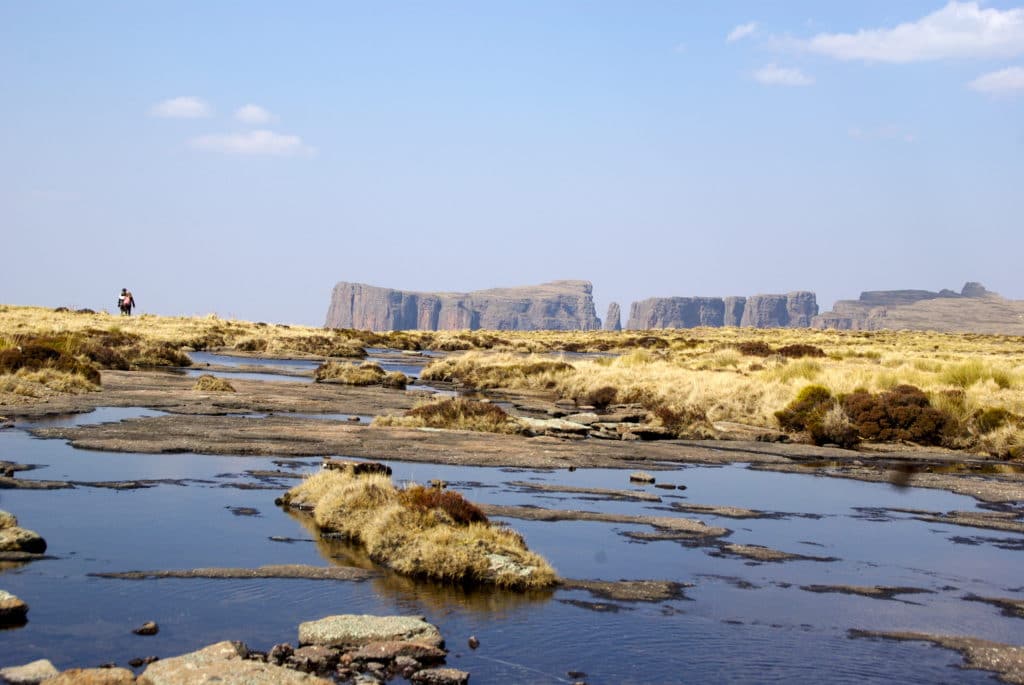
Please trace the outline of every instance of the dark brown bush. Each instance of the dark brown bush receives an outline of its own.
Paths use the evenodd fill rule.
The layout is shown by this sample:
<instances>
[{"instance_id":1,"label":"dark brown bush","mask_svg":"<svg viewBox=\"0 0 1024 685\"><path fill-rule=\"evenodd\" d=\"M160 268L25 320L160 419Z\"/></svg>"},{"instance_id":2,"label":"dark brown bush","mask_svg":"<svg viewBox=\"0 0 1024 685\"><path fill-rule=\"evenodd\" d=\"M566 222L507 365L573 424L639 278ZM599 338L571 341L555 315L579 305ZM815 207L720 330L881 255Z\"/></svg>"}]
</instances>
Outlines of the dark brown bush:
<instances>
[{"instance_id":1,"label":"dark brown bush","mask_svg":"<svg viewBox=\"0 0 1024 685\"><path fill-rule=\"evenodd\" d=\"M454 491L416 485L411 485L399 491L399 498L403 505L412 509L423 511L442 510L458 525L467 525L471 523L487 523L488 519L479 507L465 499L460 493Z\"/></svg>"},{"instance_id":2,"label":"dark brown bush","mask_svg":"<svg viewBox=\"0 0 1024 685\"><path fill-rule=\"evenodd\" d=\"M734 346L741 354L748 356L768 357L774 353L773 349L766 343L762 341L748 341L739 343Z\"/></svg>"},{"instance_id":3,"label":"dark brown bush","mask_svg":"<svg viewBox=\"0 0 1024 685\"><path fill-rule=\"evenodd\" d=\"M816 346L807 344L792 344L777 348L776 353L784 357L791 358L814 357L826 357L825 352L820 348Z\"/></svg>"},{"instance_id":4,"label":"dark brown bush","mask_svg":"<svg viewBox=\"0 0 1024 685\"><path fill-rule=\"evenodd\" d=\"M908 441L920 444L936 445L941 443L950 418L947 414L931 406L928 396L916 386L900 385L888 391L876 394L856 392L842 398L841 405L863 440L886 442Z\"/></svg>"},{"instance_id":5,"label":"dark brown bush","mask_svg":"<svg viewBox=\"0 0 1024 685\"><path fill-rule=\"evenodd\" d=\"M604 410L617 400L618 390L613 386L601 386L586 393L580 398L584 404L590 405L600 410Z\"/></svg>"}]
</instances>

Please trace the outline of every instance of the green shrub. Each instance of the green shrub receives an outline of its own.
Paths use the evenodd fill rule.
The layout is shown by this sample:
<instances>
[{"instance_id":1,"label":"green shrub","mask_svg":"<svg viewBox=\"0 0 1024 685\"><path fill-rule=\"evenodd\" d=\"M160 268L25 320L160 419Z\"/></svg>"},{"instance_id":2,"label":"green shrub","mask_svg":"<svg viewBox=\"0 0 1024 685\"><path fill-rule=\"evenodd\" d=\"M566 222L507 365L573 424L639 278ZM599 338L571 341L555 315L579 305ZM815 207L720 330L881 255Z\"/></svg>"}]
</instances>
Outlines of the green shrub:
<instances>
[{"instance_id":1,"label":"green shrub","mask_svg":"<svg viewBox=\"0 0 1024 685\"><path fill-rule=\"evenodd\" d=\"M950 420L948 414L931 406L928 396L915 386L899 385L888 391L876 394L856 392L842 398L841 404L862 439L883 442L907 441L927 445L936 445L941 443Z\"/></svg>"},{"instance_id":2,"label":"green shrub","mask_svg":"<svg viewBox=\"0 0 1024 685\"><path fill-rule=\"evenodd\" d=\"M812 425L821 423L826 415L836 403L830 391L822 385L808 385L801 390L793 401L783 409L775 412L775 416L783 430L792 432L809 431Z\"/></svg>"}]
</instances>

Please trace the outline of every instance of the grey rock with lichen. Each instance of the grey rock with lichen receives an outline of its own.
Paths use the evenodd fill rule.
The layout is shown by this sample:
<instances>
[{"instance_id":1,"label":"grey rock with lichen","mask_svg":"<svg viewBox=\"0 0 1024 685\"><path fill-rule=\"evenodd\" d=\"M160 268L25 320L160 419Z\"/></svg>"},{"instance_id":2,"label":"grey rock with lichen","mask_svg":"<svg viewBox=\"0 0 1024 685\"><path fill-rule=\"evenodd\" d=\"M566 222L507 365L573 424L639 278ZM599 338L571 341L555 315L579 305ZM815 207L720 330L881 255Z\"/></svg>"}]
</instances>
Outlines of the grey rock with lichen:
<instances>
[{"instance_id":1,"label":"grey rock with lichen","mask_svg":"<svg viewBox=\"0 0 1024 685\"><path fill-rule=\"evenodd\" d=\"M355 615L332 615L319 620L301 623L299 627L299 644L304 645L320 645L344 649L359 647L372 642L401 641L415 641L438 647L443 646L444 640L436 627L429 623L421 616L389 616Z\"/></svg>"}]
</instances>

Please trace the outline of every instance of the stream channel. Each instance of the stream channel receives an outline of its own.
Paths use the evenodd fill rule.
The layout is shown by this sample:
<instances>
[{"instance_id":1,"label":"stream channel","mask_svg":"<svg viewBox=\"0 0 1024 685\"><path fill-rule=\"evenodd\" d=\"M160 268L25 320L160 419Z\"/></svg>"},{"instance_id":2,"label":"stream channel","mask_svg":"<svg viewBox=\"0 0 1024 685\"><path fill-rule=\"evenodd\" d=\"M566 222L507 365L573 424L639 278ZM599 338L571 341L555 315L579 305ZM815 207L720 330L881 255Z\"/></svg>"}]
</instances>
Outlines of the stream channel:
<instances>
[{"instance_id":1,"label":"stream channel","mask_svg":"<svg viewBox=\"0 0 1024 685\"><path fill-rule=\"evenodd\" d=\"M308 520L274 506L274 498L319 466L319 460L188 454L107 453L74 449L61 441L34 438L26 431L37 426L97 423L160 414L147 409L101 408L92 413L19 424L0 433L0 459L41 466L18 474L21 479L88 481L149 479L174 481L140 489L114 490L84 486L55 491L1 490L0 506L48 540L50 559L0 566L0 586L31 605L27 625L0 633L0 668L47 657L59 668L92 666L151 655L172 656L229 638L263 651L280 642L295 642L298 623L337 613L421 614L439 627L451 651L447 664L472 672L472 683L573 683L570 671L584 672L586 683L815 683L992 683L994 675L960 668L960 655L922 643L849 638L849 629L902 630L973 636L1013 644L1024 643L1024 620L1002 616L994 606L962 600L965 595L1023 597L1023 535L919 521L889 509L976 510L974 499L945 492L804 475L755 471L742 466L683 466L655 472L659 483L686 485L685 491L630 484L625 470L542 471L389 462L396 482L441 479L473 501L638 515L685 516L732 530L725 541L832 559L760 563L722 554L716 546L690 546L671 540L639 541L624 533L655 531L645 525L580 521L541 522L506 519L565 579L653 579L690 583L684 598L646 603L602 599L577 589L523 595L491 590L468 591L386 573L364 582L214 579L114 580L87 575L105 572L292 564L373 566L354 549L340 542L319 540ZM809 584L902 586L928 591L885 599L801 590ZM662 497L662 502L614 500L593 495L536 490L516 483L639 490ZM775 513L769 518L736 519L670 510L672 502L743 507ZM150 619L161 625L157 636L137 637L130 630ZM479 650L465 647L470 634L480 638ZM280 471L280 476L252 475L252 471Z\"/></svg>"}]
</instances>

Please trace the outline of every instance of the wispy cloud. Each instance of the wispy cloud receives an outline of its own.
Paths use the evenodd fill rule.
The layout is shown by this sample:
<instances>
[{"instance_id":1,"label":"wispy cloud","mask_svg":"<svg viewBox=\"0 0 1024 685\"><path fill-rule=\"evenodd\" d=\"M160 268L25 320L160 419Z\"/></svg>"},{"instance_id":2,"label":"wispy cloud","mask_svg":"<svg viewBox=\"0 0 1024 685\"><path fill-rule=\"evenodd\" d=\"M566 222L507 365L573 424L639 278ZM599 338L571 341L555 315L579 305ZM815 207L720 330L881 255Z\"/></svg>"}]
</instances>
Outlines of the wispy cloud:
<instances>
[{"instance_id":1,"label":"wispy cloud","mask_svg":"<svg viewBox=\"0 0 1024 685\"><path fill-rule=\"evenodd\" d=\"M749 22L749 23L738 25L727 35L726 40L728 42L736 42L755 33L757 29L757 22Z\"/></svg>"},{"instance_id":2,"label":"wispy cloud","mask_svg":"<svg viewBox=\"0 0 1024 685\"><path fill-rule=\"evenodd\" d=\"M256 125L270 123L276 121L277 117L266 109L258 105L252 104L246 104L235 111L234 118L242 123Z\"/></svg>"},{"instance_id":3,"label":"wispy cloud","mask_svg":"<svg viewBox=\"0 0 1024 685\"><path fill-rule=\"evenodd\" d=\"M269 130L259 129L242 133L214 134L196 137L190 140L190 145L197 149L240 155L259 155L289 157L296 156L313 156L316 152L315 148L305 144L299 136L277 133Z\"/></svg>"},{"instance_id":4,"label":"wispy cloud","mask_svg":"<svg viewBox=\"0 0 1024 685\"><path fill-rule=\"evenodd\" d=\"M952 0L942 8L915 21L907 22L888 28L861 29L855 33L821 33L798 43L805 49L841 60L861 60L871 62L905 63L954 58L988 58L1009 57L1024 54L1024 8L1001 10L994 8L982 8L978 2L960 2Z\"/></svg>"},{"instance_id":5,"label":"wispy cloud","mask_svg":"<svg viewBox=\"0 0 1024 685\"><path fill-rule=\"evenodd\" d=\"M150 107L150 116L165 118L179 118L192 119L205 118L212 115L212 108L200 98L192 96L182 96L162 101Z\"/></svg>"},{"instance_id":6,"label":"wispy cloud","mask_svg":"<svg viewBox=\"0 0 1024 685\"><path fill-rule=\"evenodd\" d=\"M972 89L986 94L999 95L1020 94L1024 93L1024 67L1011 67L985 74L970 82L968 86Z\"/></svg>"},{"instance_id":7,"label":"wispy cloud","mask_svg":"<svg viewBox=\"0 0 1024 685\"><path fill-rule=\"evenodd\" d=\"M912 143L916 142L917 138L913 133L900 126L893 124L888 124L884 125L866 128L860 127L851 127L848 131L848 136L852 139L870 141L894 141L906 143Z\"/></svg>"},{"instance_id":8,"label":"wispy cloud","mask_svg":"<svg viewBox=\"0 0 1024 685\"><path fill-rule=\"evenodd\" d=\"M759 82L765 85L798 87L796 86L808 86L814 84L814 79L795 68L788 68L780 67L775 64L769 64L759 69L754 71L752 75Z\"/></svg>"}]
</instances>

